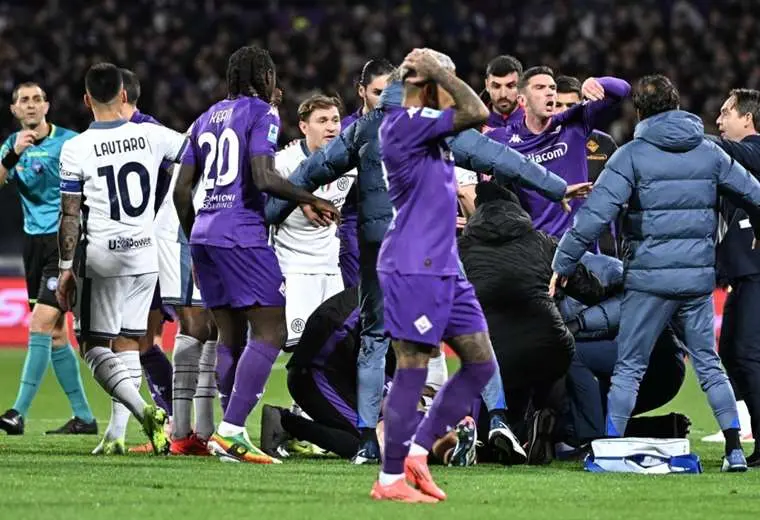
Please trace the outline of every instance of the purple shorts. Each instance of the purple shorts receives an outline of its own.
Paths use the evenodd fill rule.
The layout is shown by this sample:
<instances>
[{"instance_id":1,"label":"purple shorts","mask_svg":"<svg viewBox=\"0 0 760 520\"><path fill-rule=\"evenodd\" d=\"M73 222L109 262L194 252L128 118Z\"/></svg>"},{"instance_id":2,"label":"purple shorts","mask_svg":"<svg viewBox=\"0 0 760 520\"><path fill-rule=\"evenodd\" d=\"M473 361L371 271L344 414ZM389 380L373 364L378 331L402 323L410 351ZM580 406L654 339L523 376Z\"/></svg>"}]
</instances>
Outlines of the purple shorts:
<instances>
[{"instance_id":1,"label":"purple shorts","mask_svg":"<svg viewBox=\"0 0 760 520\"><path fill-rule=\"evenodd\" d=\"M487 331L487 326L483 313L472 286L463 276L407 275L396 273L378 272L379 278L384 297L384 307L385 329L393 339L411 341L436 346L445 339Z\"/></svg>"},{"instance_id":2,"label":"purple shorts","mask_svg":"<svg viewBox=\"0 0 760 520\"><path fill-rule=\"evenodd\" d=\"M230 307L234 309L256 306L273 307L285 307L285 282L273 249L269 247L235 247L229 248L197 244L191 246L191 254L199 286L206 308Z\"/></svg>"}]
</instances>

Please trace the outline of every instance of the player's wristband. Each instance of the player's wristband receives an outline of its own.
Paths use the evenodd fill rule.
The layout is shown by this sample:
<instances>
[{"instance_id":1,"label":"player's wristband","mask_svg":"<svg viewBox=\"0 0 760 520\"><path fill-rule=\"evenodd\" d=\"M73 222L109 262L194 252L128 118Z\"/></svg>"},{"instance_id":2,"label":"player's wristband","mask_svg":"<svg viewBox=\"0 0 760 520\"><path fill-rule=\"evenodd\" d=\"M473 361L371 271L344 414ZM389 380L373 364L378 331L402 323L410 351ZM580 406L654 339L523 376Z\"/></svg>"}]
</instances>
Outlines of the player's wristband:
<instances>
[{"instance_id":1,"label":"player's wristband","mask_svg":"<svg viewBox=\"0 0 760 520\"><path fill-rule=\"evenodd\" d=\"M72 268L73 266L73 260L59 260L59 269L63 270L67 270Z\"/></svg>"},{"instance_id":2,"label":"player's wristband","mask_svg":"<svg viewBox=\"0 0 760 520\"><path fill-rule=\"evenodd\" d=\"M20 157L12 147L2 159L1 163L7 170L11 170L19 161Z\"/></svg>"}]
</instances>

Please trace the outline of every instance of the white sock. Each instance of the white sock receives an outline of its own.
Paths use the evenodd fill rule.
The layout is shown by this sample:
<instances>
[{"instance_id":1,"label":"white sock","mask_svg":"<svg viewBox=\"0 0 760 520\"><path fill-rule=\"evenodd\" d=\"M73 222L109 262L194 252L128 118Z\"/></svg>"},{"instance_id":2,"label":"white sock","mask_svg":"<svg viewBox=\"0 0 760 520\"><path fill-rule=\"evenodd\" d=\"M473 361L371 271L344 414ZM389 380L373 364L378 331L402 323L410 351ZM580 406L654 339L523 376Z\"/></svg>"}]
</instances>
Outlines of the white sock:
<instances>
[{"instance_id":1,"label":"white sock","mask_svg":"<svg viewBox=\"0 0 760 520\"><path fill-rule=\"evenodd\" d=\"M111 414L108 426L105 433L105 437L109 440L124 439L126 434L127 427L130 415L129 409L117 399L112 397ZM142 369L138 351L125 351L114 354L122 361L129 371L133 383L135 387L139 391L142 381Z\"/></svg>"},{"instance_id":2,"label":"white sock","mask_svg":"<svg viewBox=\"0 0 760 520\"><path fill-rule=\"evenodd\" d=\"M741 433L742 435L749 434L753 433L751 427L751 419L746 402L742 400L737 402L737 409L739 418Z\"/></svg>"},{"instance_id":3,"label":"white sock","mask_svg":"<svg viewBox=\"0 0 760 520\"><path fill-rule=\"evenodd\" d=\"M448 370L445 355L441 352L440 356L429 359L427 376L425 386L429 386L437 392L448 379Z\"/></svg>"},{"instance_id":4,"label":"white sock","mask_svg":"<svg viewBox=\"0 0 760 520\"><path fill-rule=\"evenodd\" d=\"M223 421L218 426L218 430L219 435L224 436L232 436L237 435L245 431L245 427L234 425Z\"/></svg>"},{"instance_id":5,"label":"white sock","mask_svg":"<svg viewBox=\"0 0 760 520\"><path fill-rule=\"evenodd\" d=\"M199 372L197 388L193 400L195 415L195 431L196 435L203 439L207 439L214 433L214 400L217 392L215 371L217 354L216 347L217 343L216 340L210 340L205 343L202 348L199 365Z\"/></svg>"},{"instance_id":6,"label":"white sock","mask_svg":"<svg viewBox=\"0 0 760 520\"><path fill-rule=\"evenodd\" d=\"M409 451L409 456L427 456L429 452L427 450L416 443L412 443L412 444Z\"/></svg>"},{"instance_id":7,"label":"white sock","mask_svg":"<svg viewBox=\"0 0 760 520\"><path fill-rule=\"evenodd\" d=\"M173 355L173 391L172 395L173 417L172 438L181 439L188 437L191 432L192 410L192 402L198 385L199 371L199 364L202 346L200 341L192 337L177 333Z\"/></svg>"},{"instance_id":8,"label":"white sock","mask_svg":"<svg viewBox=\"0 0 760 520\"><path fill-rule=\"evenodd\" d=\"M125 405L136 418L142 420L146 404L135 386L130 370L121 358L105 347L94 347L85 353L85 359L95 379L107 393ZM137 369L142 377L138 351L133 353L137 359Z\"/></svg>"},{"instance_id":9,"label":"white sock","mask_svg":"<svg viewBox=\"0 0 760 520\"><path fill-rule=\"evenodd\" d=\"M388 486L394 484L395 482L404 478L404 474L388 474L381 471L379 475L379 480L380 484L384 486Z\"/></svg>"}]
</instances>

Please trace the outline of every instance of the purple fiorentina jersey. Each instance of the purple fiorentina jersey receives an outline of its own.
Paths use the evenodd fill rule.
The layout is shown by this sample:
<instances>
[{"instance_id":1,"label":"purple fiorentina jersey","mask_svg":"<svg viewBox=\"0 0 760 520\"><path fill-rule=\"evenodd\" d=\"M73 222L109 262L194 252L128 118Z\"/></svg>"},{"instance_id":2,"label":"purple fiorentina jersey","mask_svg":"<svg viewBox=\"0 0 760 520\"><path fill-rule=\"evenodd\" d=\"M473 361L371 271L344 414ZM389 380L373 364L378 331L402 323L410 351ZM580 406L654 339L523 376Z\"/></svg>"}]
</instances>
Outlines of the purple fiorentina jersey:
<instances>
[{"instance_id":1,"label":"purple fiorentina jersey","mask_svg":"<svg viewBox=\"0 0 760 520\"><path fill-rule=\"evenodd\" d=\"M604 116L609 115L609 109L619 103L630 91L630 86L627 82L614 78L597 78L605 90L605 97L602 101L584 103L573 107L561 114L553 116L547 129L540 134L534 134L526 127L524 111L522 117L502 128L495 129L487 133L488 137L507 145L561 177L570 185L588 181L587 155L586 144L588 137ZM522 204L531 215L535 228L560 238L571 225L573 216L584 201L576 199L571 201L572 213L565 213L561 206L545 198L536 192L520 188L519 193Z\"/></svg>"},{"instance_id":2,"label":"purple fiorentina jersey","mask_svg":"<svg viewBox=\"0 0 760 520\"><path fill-rule=\"evenodd\" d=\"M205 201L197 214L189 243L228 247L240 246L244 247L267 246L268 237L264 214L265 196L253 184L250 163L252 157L260 155L275 156L280 125L276 109L257 97L243 97L226 99L215 104L197 119L193 125L190 137L190 143L182 159L183 164L195 164L204 171L201 185L206 191Z\"/></svg>"},{"instance_id":3,"label":"purple fiorentina jersey","mask_svg":"<svg viewBox=\"0 0 760 520\"><path fill-rule=\"evenodd\" d=\"M168 192L171 180L171 176L169 172L173 162L163 160L159 169L156 187L156 193L154 209L157 212ZM151 115L143 113L138 110L135 110L130 118L130 121L138 124L143 123L149 123L164 126Z\"/></svg>"},{"instance_id":4,"label":"purple fiorentina jersey","mask_svg":"<svg viewBox=\"0 0 760 520\"><path fill-rule=\"evenodd\" d=\"M378 261L378 271L404 274L457 275L459 271L456 241L457 186L452 155L443 138L453 133L454 110L439 111L428 108L415 108L393 107L387 111L379 131L382 161L394 210L394 217L384 238Z\"/></svg>"},{"instance_id":5,"label":"purple fiorentina jersey","mask_svg":"<svg viewBox=\"0 0 760 520\"><path fill-rule=\"evenodd\" d=\"M498 128L502 128L510 124L518 121L524 117L524 108L517 106L507 117L491 109L487 120L482 129L483 133Z\"/></svg>"},{"instance_id":6,"label":"purple fiorentina jersey","mask_svg":"<svg viewBox=\"0 0 760 520\"><path fill-rule=\"evenodd\" d=\"M360 108L355 111L345 116L341 121L341 130L345 129L362 116L362 108Z\"/></svg>"}]
</instances>

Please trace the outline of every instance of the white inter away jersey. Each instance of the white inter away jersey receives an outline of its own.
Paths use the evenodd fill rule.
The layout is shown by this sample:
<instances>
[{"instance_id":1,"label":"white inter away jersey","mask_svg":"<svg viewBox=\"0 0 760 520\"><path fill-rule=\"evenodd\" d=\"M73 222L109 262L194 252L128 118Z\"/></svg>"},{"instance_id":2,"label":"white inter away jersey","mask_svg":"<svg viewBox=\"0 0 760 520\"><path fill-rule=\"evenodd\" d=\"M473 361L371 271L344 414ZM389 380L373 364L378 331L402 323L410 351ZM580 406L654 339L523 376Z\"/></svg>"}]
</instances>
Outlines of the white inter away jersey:
<instances>
[{"instance_id":1,"label":"white inter away jersey","mask_svg":"<svg viewBox=\"0 0 760 520\"><path fill-rule=\"evenodd\" d=\"M274 229L273 241L281 269L284 274L340 274L339 259L340 240L337 236L337 227L334 223L328 227L315 227L304 215L300 208L296 208L283 223ZM348 192L356 178L356 170L353 170L329 185L318 188L314 193L318 197L329 200L340 210L345 202ZM276 154L275 163L276 168L281 175L287 178L309 154L303 139L299 143L282 150Z\"/></svg>"},{"instance_id":2,"label":"white inter away jersey","mask_svg":"<svg viewBox=\"0 0 760 520\"><path fill-rule=\"evenodd\" d=\"M148 123L139 124L123 121L93 122L86 131L63 144L60 157L61 193L66 194L82 194L83 238L86 245L86 274L104 277L133 275L157 272L158 266L154 230L154 202L159 166L164 159L177 162L181 156L186 140L184 135L159 125Z\"/></svg>"}]
</instances>

